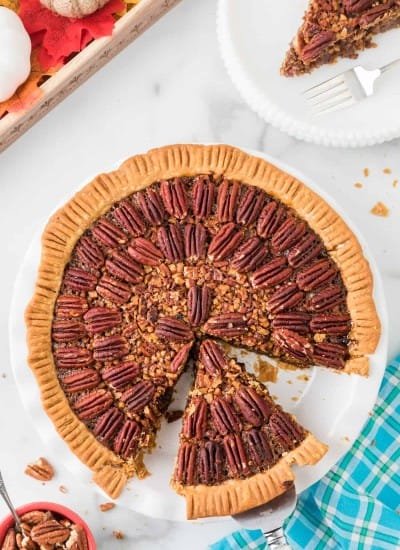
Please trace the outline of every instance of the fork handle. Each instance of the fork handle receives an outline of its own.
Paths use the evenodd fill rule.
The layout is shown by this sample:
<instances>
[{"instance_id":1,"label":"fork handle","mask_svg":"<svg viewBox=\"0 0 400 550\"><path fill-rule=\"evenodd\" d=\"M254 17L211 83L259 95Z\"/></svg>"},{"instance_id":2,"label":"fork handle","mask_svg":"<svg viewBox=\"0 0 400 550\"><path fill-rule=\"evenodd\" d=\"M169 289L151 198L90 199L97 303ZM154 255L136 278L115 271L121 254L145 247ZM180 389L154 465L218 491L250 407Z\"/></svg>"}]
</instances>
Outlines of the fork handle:
<instances>
[{"instance_id":1,"label":"fork handle","mask_svg":"<svg viewBox=\"0 0 400 550\"><path fill-rule=\"evenodd\" d=\"M14 519L17 532L21 532L22 530L20 520L12 503L8 495L5 485L5 484L0 471L0 494L7 505Z\"/></svg>"},{"instance_id":2,"label":"fork handle","mask_svg":"<svg viewBox=\"0 0 400 550\"><path fill-rule=\"evenodd\" d=\"M397 59L385 65L380 68L381 73L387 72L386 71L400 63L400 59Z\"/></svg>"},{"instance_id":3,"label":"fork handle","mask_svg":"<svg viewBox=\"0 0 400 550\"><path fill-rule=\"evenodd\" d=\"M291 550L291 547L287 543L286 537L282 528L279 528L268 532L264 532L264 535L267 541L269 550Z\"/></svg>"}]
</instances>

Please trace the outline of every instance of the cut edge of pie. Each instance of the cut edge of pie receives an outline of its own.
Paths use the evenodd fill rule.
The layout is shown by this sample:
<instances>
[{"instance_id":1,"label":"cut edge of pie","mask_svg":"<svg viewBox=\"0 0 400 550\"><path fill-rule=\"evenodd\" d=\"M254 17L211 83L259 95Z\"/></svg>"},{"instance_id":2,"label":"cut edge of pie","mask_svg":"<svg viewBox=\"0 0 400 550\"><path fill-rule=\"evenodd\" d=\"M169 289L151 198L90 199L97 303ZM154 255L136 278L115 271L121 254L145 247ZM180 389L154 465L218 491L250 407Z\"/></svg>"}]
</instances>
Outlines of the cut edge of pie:
<instances>
[{"instance_id":1,"label":"cut edge of pie","mask_svg":"<svg viewBox=\"0 0 400 550\"><path fill-rule=\"evenodd\" d=\"M118 170L97 176L50 218L42 237L42 253L33 297L26 310L27 341L29 351L28 362L38 382L44 408L61 436L71 449L94 473L94 481L113 498L119 495L127 479L135 474L142 478L147 473L141 460L129 464L99 442L72 410L57 378L52 349L51 330L55 303L61 286L65 267L78 240L94 221L102 215L117 201L162 179L201 174L219 174L260 188L297 212L321 238L340 271L347 293L347 305L352 321L350 357L342 371L367 375L369 362L367 355L374 352L380 336L380 326L372 296L372 275L357 239L345 223L325 201L295 178L283 172L264 160L227 145L174 145L152 150L146 154L134 156L123 163Z\"/></svg>"},{"instance_id":2,"label":"cut edge of pie","mask_svg":"<svg viewBox=\"0 0 400 550\"><path fill-rule=\"evenodd\" d=\"M357 58L359 52L367 48L374 47L373 39L375 35L400 26L400 7L391 0L377 2L373 0L356 1L352 0L345 0L336 7L327 7L326 1L321 4L320 0L310 0L309 5L303 17L304 21L298 30L283 61L281 68L281 74L287 77L300 75L307 73L324 64L335 63L339 57Z\"/></svg>"}]
</instances>

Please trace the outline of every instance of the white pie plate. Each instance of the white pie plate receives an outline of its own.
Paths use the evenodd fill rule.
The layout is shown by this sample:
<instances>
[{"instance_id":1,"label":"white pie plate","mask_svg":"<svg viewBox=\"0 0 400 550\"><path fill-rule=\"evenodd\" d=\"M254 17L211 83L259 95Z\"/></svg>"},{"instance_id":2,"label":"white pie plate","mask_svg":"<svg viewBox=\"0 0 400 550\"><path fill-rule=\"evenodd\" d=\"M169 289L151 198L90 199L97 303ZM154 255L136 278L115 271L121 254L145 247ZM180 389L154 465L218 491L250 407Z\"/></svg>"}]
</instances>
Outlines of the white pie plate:
<instances>
[{"instance_id":1,"label":"white pie plate","mask_svg":"<svg viewBox=\"0 0 400 550\"><path fill-rule=\"evenodd\" d=\"M349 108L319 117L314 117L301 93L308 88L359 64L369 68L376 68L400 57L400 30L396 29L377 36L375 40L379 47L363 51L357 60L343 59L333 65L327 65L317 69L310 75L292 78L280 77L279 69L289 44L301 21L309 0L280 0L276 2L269 0L219 0L217 20L218 36L223 59L231 79L246 103L265 120L281 130L297 138L314 143L333 146L354 147L377 144L400 136L400 119L396 115L400 97L400 64L381 78L375 95Z\"/></svg>"},{"instance_id":2,"label":"white pie plate","mask_svg":"<svg viewBox=\"0 0 400 550\"><path fill-rule=\"evenodd\" d=\"M299 493L319 480L340 458L350 447L358 435L374 404L385 368L387 351L387 315L381 279L376 265L363 239L333 201L309 179L281 162L256 151L246 151L256 156L264 158L303 181L330 203L353 229L361 242L364 252L370 263L374 278L374 296L382 327L382 334L377 350L371 358L371 372L368 378L336 374L322 368L312 368L306 371L292 370L288 371L280 370L277 383L270 385L270 391L287 410L295 414L301 423L329 446L329 452L316 466L296 468L296 486ZM56 431L41 406L38 387L32 373L27 364L26 332L24 322L24 310L32 295L40 257L40 233L34 237L23 262L15 283L10 316L10 345L12 366L20 396L27 413L47 447L47 455L56 464L63 463L86 487L102 492L96 485L90 482L91 472L72 453ZM170 424L164 422L158 437L158 444L152 455L146 457L146 464L153 475L141 481L132 479L118 500L118 504L151 517L173 520L185 520L185 501L169 487L170 476L173 470L181 421ZM183 407L187 390L190 384L190 374L184 374L177 387L180 395L172 404L171 409ZM251 354L245 353L243 359L251 370L254 359ZM304 373L309 376L309 381L303 380Z\"/></svg>"}]
</instances>

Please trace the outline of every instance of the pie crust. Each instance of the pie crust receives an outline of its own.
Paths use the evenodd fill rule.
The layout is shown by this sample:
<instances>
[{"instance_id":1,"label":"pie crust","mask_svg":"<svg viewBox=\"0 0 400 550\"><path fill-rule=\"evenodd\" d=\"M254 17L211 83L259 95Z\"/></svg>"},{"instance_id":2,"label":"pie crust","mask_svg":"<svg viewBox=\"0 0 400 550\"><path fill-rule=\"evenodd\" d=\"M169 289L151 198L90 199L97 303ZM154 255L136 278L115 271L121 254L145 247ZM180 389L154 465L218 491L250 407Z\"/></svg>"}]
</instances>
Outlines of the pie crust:
<instances>
[{"instance_id":1,"label":"pie crust","mask_svg":"<svg viewBox=\"0 0 400 550\"><path fill-rule=\"evenodd\" d=\"M217 174L258 187L293 209L322 239L332 258L339 268L347 293L347 306L352 322L350 355L343 370L348 373L368 374L368 354L374 353L380 334L380 326L372 296L372 275L357 239L344 222L325 201L295 178L283 172L264 160L248 155L240 150L226 145L203 146L199 145L175 145L152 150L146 154L134 156L123 163L118 170L97 176L50 218L42 237L42 253L34 295L26 310L27 339L29 350L29 363L39 384L43 406L61 436L73 452L94 472L93 480L114 499L119 495L128 478L134 475L142 478L147 472L140 458L133 463L124 460L98 441L87 427L78 418L71 408L58 379L53 355L51 334L55 303L62 284L65 267L78 240L87 229L117 201L158 181L174 177L202 174ZM316 450L315 440L310 436L295 453L289 453L286 461L276 471L276 477L281 471L285 478L289 475L287 463L291 461L309 463ZM214 508L209 501L215 497L193 496L193 514ZM280 489L271 489L270 475L257 481L257 487L266 494L279 494ZM224 509L224 500L233 489L222 489L214 495L222 502L215 509ZM255 490L254 482L248 483L249 492ZM235 484L229 483L227 487L234 488ZM193 494L201 493L197 488Z\"/></svg>"}]
</instances>

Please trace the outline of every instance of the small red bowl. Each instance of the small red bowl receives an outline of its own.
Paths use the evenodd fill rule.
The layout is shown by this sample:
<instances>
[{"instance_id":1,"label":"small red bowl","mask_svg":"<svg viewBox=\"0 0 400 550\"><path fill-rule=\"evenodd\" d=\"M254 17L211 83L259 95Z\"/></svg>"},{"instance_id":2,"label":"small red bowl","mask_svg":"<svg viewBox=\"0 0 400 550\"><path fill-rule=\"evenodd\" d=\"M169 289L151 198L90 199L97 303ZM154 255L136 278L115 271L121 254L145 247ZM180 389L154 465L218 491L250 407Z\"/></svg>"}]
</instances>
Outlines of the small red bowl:
<instances>
[{"instance_id":1,"label":"small red bowl","mask_svg":"<svg viewBox=\"0 0 400 550\"><path fill-rule=\"evenodd\" d=\"M63 516L74 523L82 526L86 534L88 542L88 550L96 550L96 543L92 533L84 520L77 514L65 506L56 503L48 502L32 502L16 508L17 514L20 516L28 512L36 510L50 511ZM2 544L8 529L14 525L14 520L12 515L7 515L0 523L0 545Z\"/></svg>"}]
</instances>

